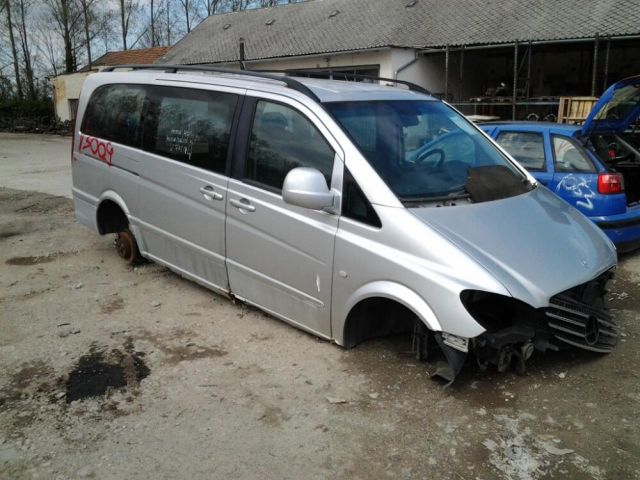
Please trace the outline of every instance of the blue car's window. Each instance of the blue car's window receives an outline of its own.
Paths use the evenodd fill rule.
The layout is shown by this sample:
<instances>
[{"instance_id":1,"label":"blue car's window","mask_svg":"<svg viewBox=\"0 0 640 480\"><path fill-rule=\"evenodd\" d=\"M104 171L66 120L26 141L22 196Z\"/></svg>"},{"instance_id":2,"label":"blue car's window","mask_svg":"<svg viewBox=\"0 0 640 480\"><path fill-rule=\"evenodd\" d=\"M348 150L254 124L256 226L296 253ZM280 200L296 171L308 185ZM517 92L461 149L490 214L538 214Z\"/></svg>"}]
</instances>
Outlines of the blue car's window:
<instances>
[{"instance_id":1,"label":"blue car's window","mask_svg":"<svg viewBox=\"0 0 640 480\"><path fill-rule=\"evenodd\" d=\"M556 172L569 172L594 173L597 171L595 165L581 146L573 140L566 137L556 136L552 136L553 149L554 153L554 163Z\"/></svg>"},{"instance_id":2,"label":"blue car's window","mask_svg":"<svg viewBox=\"0 0 640 480\"><path fill-rule=\"evenodd\" d=\"M326 107L351 138L369 162L400 200L408 203L432 202L436 199L462 197L478 202L504 198L526 192L530 189L525 175L461 115L443 103L434 101L355 101L347 102L326 103Z\"/></svg>"},{"instance_id":3,"label":"blue car's window","mask_svg":"<svg viewBox=\"0 0 640 480\"><path fill-rule=\"evenodd\" d=\"M537 171L541 171L545 170L545 162L544 141L542 133L526 132L501 132L497 138L497 143L501 146L519 162L523 166L528 170Z\"/></svg>"}]
</instances>

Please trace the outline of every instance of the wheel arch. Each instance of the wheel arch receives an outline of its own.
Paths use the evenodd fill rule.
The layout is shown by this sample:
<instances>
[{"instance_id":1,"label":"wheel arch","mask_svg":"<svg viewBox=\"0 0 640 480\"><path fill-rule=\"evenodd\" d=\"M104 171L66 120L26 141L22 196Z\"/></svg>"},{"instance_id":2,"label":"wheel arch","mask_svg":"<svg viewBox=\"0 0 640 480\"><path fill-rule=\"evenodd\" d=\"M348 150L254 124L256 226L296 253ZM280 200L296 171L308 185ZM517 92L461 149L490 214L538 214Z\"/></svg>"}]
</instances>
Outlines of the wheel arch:
<instances>
[{"instance_id":1,"label":"wheel arch","mask_svg":"<svg viewBox=\"0 0 640 480\"><path fill-rule=\"evenodd\" d=\"M96 223L100 234L103 235L110 233L117 233L125 229L129 224L129 210L125 202L120 195L113 191L109 190L101 194L96 213Z\"/></svg>"},{"instance_id":2,"label":"wheel arch","mask_svg":"<svg viewBox=\"0 0 640 480\"><path fill-rule=\"evenodd\" d=\"M361 313L363 306L371 304L374 299L390 306L390 302L403 308L424 323L429 330L436 331L441 331L441 326L435 314L431 308L416 292L401 284L388 281L375 281L361 287L350 296L345 309L345 314L340 331L343 338L336 340L343 346L350 348L360 342L363 338L354 338L354 331L358 331L351 322L362 322Z\"/></svg>"}]
</instances>

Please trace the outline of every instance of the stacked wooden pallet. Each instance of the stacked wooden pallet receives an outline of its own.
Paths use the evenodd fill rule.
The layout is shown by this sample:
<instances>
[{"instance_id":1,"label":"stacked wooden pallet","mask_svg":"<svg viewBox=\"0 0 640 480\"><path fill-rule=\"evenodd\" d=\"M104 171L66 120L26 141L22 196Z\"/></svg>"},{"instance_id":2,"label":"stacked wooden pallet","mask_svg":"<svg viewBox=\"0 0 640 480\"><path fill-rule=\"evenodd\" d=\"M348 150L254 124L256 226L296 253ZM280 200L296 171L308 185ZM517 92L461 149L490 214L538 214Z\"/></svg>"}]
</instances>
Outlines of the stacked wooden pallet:
<instances>
[{"instance_id":1,"label":"stacked wooden pallet","mask_svg":"<svg viewBox=\"0 0 640 480\"><path fill-rule=\"evenodd\" d=\"M599 98L594 97L560 97L558 114L557 123L578 124L582 124Z\"/></svg>"}]
</instances>

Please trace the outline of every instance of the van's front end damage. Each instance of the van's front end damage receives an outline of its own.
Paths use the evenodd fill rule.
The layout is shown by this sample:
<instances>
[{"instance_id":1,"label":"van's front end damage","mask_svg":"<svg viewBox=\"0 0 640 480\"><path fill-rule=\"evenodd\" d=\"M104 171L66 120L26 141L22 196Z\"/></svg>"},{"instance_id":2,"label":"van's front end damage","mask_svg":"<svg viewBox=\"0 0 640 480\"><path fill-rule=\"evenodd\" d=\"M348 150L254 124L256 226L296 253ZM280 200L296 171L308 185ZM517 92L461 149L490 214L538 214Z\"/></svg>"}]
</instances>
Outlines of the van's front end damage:
<instances>
[{"instance_id":1,"label":"van's front end damage","mask_svg":"<svg viewBox=\"0 0 640 480\"><path fill-rule=\"evenodd\" d=\"M460 249L470 261L480 266L504 288L500 293L493 284L484 288L481 280L470 275L461 276L456 300L465 310L464 326L468 328L468 347L465 352L465 343L442 333L435 336L447 359L448 366L437 373L451 381L459 371L461 354L476 357L481 367L496 366L500 372L513 366L523 372L527 361L535 351L556 350L565 345L601 352L611 351L618 339L618 329L603 307L606 285L613 275L617 259L615 248L605 234L578 211L543 187L538 187L533 191L497 202L488 202L459 207L413 209L412 213ZM465 329L460 327L449 311L436 309L442 331L465 337ZM479 335L477 326L485 330Z\"/></svg>"},{"instance_id":2,"label":"van's front end damage","mask_svg":"<svg viewBox=\"0 0 640 480\"><path fill-rule=\"evenodd\" d=\"M435 338L448 361L438 366L437 375L451 382L460 371L468 355L474 356L480 368L485 369L492 365L501 373L513 367L520 375L526 371L526 363L535 351L558 350L566 346L570 346L601 353L608 353L616 346L620 331L603 304L607 283L613 276L615 270L611 269L592 280L552 296L545 308L535 308L515 298L476 290L465 290L460 294L461 301L469 313L486 331L475 338L465 339L444 333L435 334Z\"/></svg>"}]
</instances>

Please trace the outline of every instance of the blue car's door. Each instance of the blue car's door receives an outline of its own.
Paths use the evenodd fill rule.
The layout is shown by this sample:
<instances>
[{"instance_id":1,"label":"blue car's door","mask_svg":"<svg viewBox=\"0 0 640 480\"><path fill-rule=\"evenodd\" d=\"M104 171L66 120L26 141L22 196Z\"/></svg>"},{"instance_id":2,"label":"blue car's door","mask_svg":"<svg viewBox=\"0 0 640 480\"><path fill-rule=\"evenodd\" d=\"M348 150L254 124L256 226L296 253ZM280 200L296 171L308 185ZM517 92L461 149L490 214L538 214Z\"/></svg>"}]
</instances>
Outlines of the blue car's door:
<instances>
[{"instance_id":1,"label":"blue car's door","mask_svg":"<svg viewBox=\"0 0 640 480\"><path fill-rule=\"evenodd\" d=\"M553 177L548 187L556 194L588 216L607 214L602 209L603 205L598 190L598 169L593 161L575 139L562 135L550 134L549 139L550 154L552 159L554 172Z\"/></svg>"}]
</instances>

